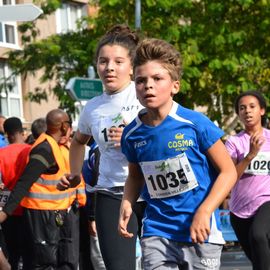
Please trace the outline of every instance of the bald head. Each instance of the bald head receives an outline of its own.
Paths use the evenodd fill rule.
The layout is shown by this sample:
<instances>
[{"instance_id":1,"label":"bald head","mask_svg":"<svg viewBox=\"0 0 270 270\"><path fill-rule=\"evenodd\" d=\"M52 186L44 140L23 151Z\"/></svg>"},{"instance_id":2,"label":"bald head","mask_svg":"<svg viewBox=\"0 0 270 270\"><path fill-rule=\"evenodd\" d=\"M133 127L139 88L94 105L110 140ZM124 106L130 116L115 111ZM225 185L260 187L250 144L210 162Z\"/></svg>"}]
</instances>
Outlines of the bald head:
<instances>
[{"instance_id":1,"label":"bald head","mask_svg":"<svg viewBox=\"0 0 270 270\"><path fill-rule=\"evenodd\" d=\"M46 117L47 131L47 133L51 135L61 132L63 132L63 127L64 129L65 124L70 122L70 119L67 113L60 109L54 109L49 112Z\"/></svg>"}]
</instances>

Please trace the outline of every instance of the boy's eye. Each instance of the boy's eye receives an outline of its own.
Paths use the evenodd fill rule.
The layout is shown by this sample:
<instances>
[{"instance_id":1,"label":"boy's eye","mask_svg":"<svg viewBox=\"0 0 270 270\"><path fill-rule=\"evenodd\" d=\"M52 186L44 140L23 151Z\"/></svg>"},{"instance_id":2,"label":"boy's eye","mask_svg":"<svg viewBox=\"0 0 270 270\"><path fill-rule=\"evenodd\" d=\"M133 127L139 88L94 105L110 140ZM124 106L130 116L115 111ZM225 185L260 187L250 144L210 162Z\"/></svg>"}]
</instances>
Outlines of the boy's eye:
<instances>
[{"instance_id":1,"label":"boy's eye","mask_svg":"<svg viewBox=\"0 0 270 270\"><path fill-rule=\"evenodd\" d=\"M142 78L136 78L135 81L136 84L140 84L144 82L144 79Z\"/></svg>"}]
</instances>

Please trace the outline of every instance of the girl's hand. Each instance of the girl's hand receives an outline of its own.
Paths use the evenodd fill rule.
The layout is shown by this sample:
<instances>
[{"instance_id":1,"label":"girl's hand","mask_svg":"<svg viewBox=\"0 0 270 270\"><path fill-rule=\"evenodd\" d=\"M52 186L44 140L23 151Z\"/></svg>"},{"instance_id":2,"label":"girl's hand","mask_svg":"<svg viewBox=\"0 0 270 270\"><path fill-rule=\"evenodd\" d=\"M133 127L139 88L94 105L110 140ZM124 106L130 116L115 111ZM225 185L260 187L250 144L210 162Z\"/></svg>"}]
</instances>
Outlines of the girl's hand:
<instances>
[{"instance_id":1,"label":"girl's hand","mask_svg":"<svg viewBox=\"0 0 270 270\"><path fill-rule=\"evenodd\" d=\"M127 231L127 226L130 219L132 213L132 209L130 204L128 203L122 202L120 210L119 221L118 228L118 232L120 236L127 238L132 238L134 234Z\"/></svg>"},{"instance_id":2,"label":"girl's hand","mask_svg":"<svg viewBox=\"0 0 270 270\"><path fill-rule=\"evenodd\" d=\"M78 175L66 174L62 176L59 183L57 185L57 189L61 191L66 190L66 189L75 187L80 183L81 179L80 175Z\"/></svg>"},{"instance_id":3,"label":"girl's hand","mask_svg":"<svg viewBox=\"0 0 270 270\"><path fill-rule=\"evenodd\" d=\"M256 156L261 148L261 147L265 141L265 139L258 131L250 136L250 149L248 155L249 158L252 159Z\"/></svg>"},{"instance_id":4,"label":"girl's hand","mask_svg":"<svg viewBox=\"0 0 270 270\"><path fill-rule=\"evenodd\" d=\"M120 147L121 145L121 138L123 131L123 127L111 127L109 130L109 135L108 133L109 139L110 141L114 142L114 147Z\"/></svg>"}]
</instances>

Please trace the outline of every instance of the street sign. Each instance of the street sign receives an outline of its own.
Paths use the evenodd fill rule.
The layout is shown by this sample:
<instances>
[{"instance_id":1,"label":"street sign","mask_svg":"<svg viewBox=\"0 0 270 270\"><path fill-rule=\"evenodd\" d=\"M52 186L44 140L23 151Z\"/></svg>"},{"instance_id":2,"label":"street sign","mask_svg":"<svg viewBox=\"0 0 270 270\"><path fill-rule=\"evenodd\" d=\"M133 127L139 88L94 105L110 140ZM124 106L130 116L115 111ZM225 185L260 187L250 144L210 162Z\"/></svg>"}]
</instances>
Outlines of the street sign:
<instances>
[{"instance_id":1,"label":"street sign","mask_svg":"<svg viewBox=\"0 0 270 270\"><path fill-rule=\"evenodd\" d=\"M41 9L33 4L20 4L16 5L4 5L0 6L0 21L32 21L34 20L43 13L42 9Z\"/></svg>"},{"instance_id":2,"label":"street sign","mask_svg":"<svg viewBox=\"0 0 270 270\"><path fill-rule=\"evenodd\" d=\"M72 77L68 82L65 88L69 92L73 99L81 101L82 100L88 100L103 93L103 85L100 79L92 79L76 77Z\"/></svg>"}]
</instances>

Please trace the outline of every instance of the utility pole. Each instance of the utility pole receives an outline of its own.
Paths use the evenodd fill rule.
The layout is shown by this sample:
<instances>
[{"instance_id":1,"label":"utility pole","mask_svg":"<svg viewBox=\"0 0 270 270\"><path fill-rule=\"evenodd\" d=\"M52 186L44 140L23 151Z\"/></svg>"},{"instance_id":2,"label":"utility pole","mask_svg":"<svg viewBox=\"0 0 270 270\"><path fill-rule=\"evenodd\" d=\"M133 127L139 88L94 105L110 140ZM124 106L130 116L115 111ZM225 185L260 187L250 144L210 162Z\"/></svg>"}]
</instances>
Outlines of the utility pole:
<instances>
[{"instance_id":1,"label":"utility pole","mask_svg":"<svg viewBox=\"0 0 270 270\"><path fill-rule=\"evenodd\" d=\"M135 27L137 30L141 30L141 0L136 0L135 7Z\"/></svg>"}]
</instances>

